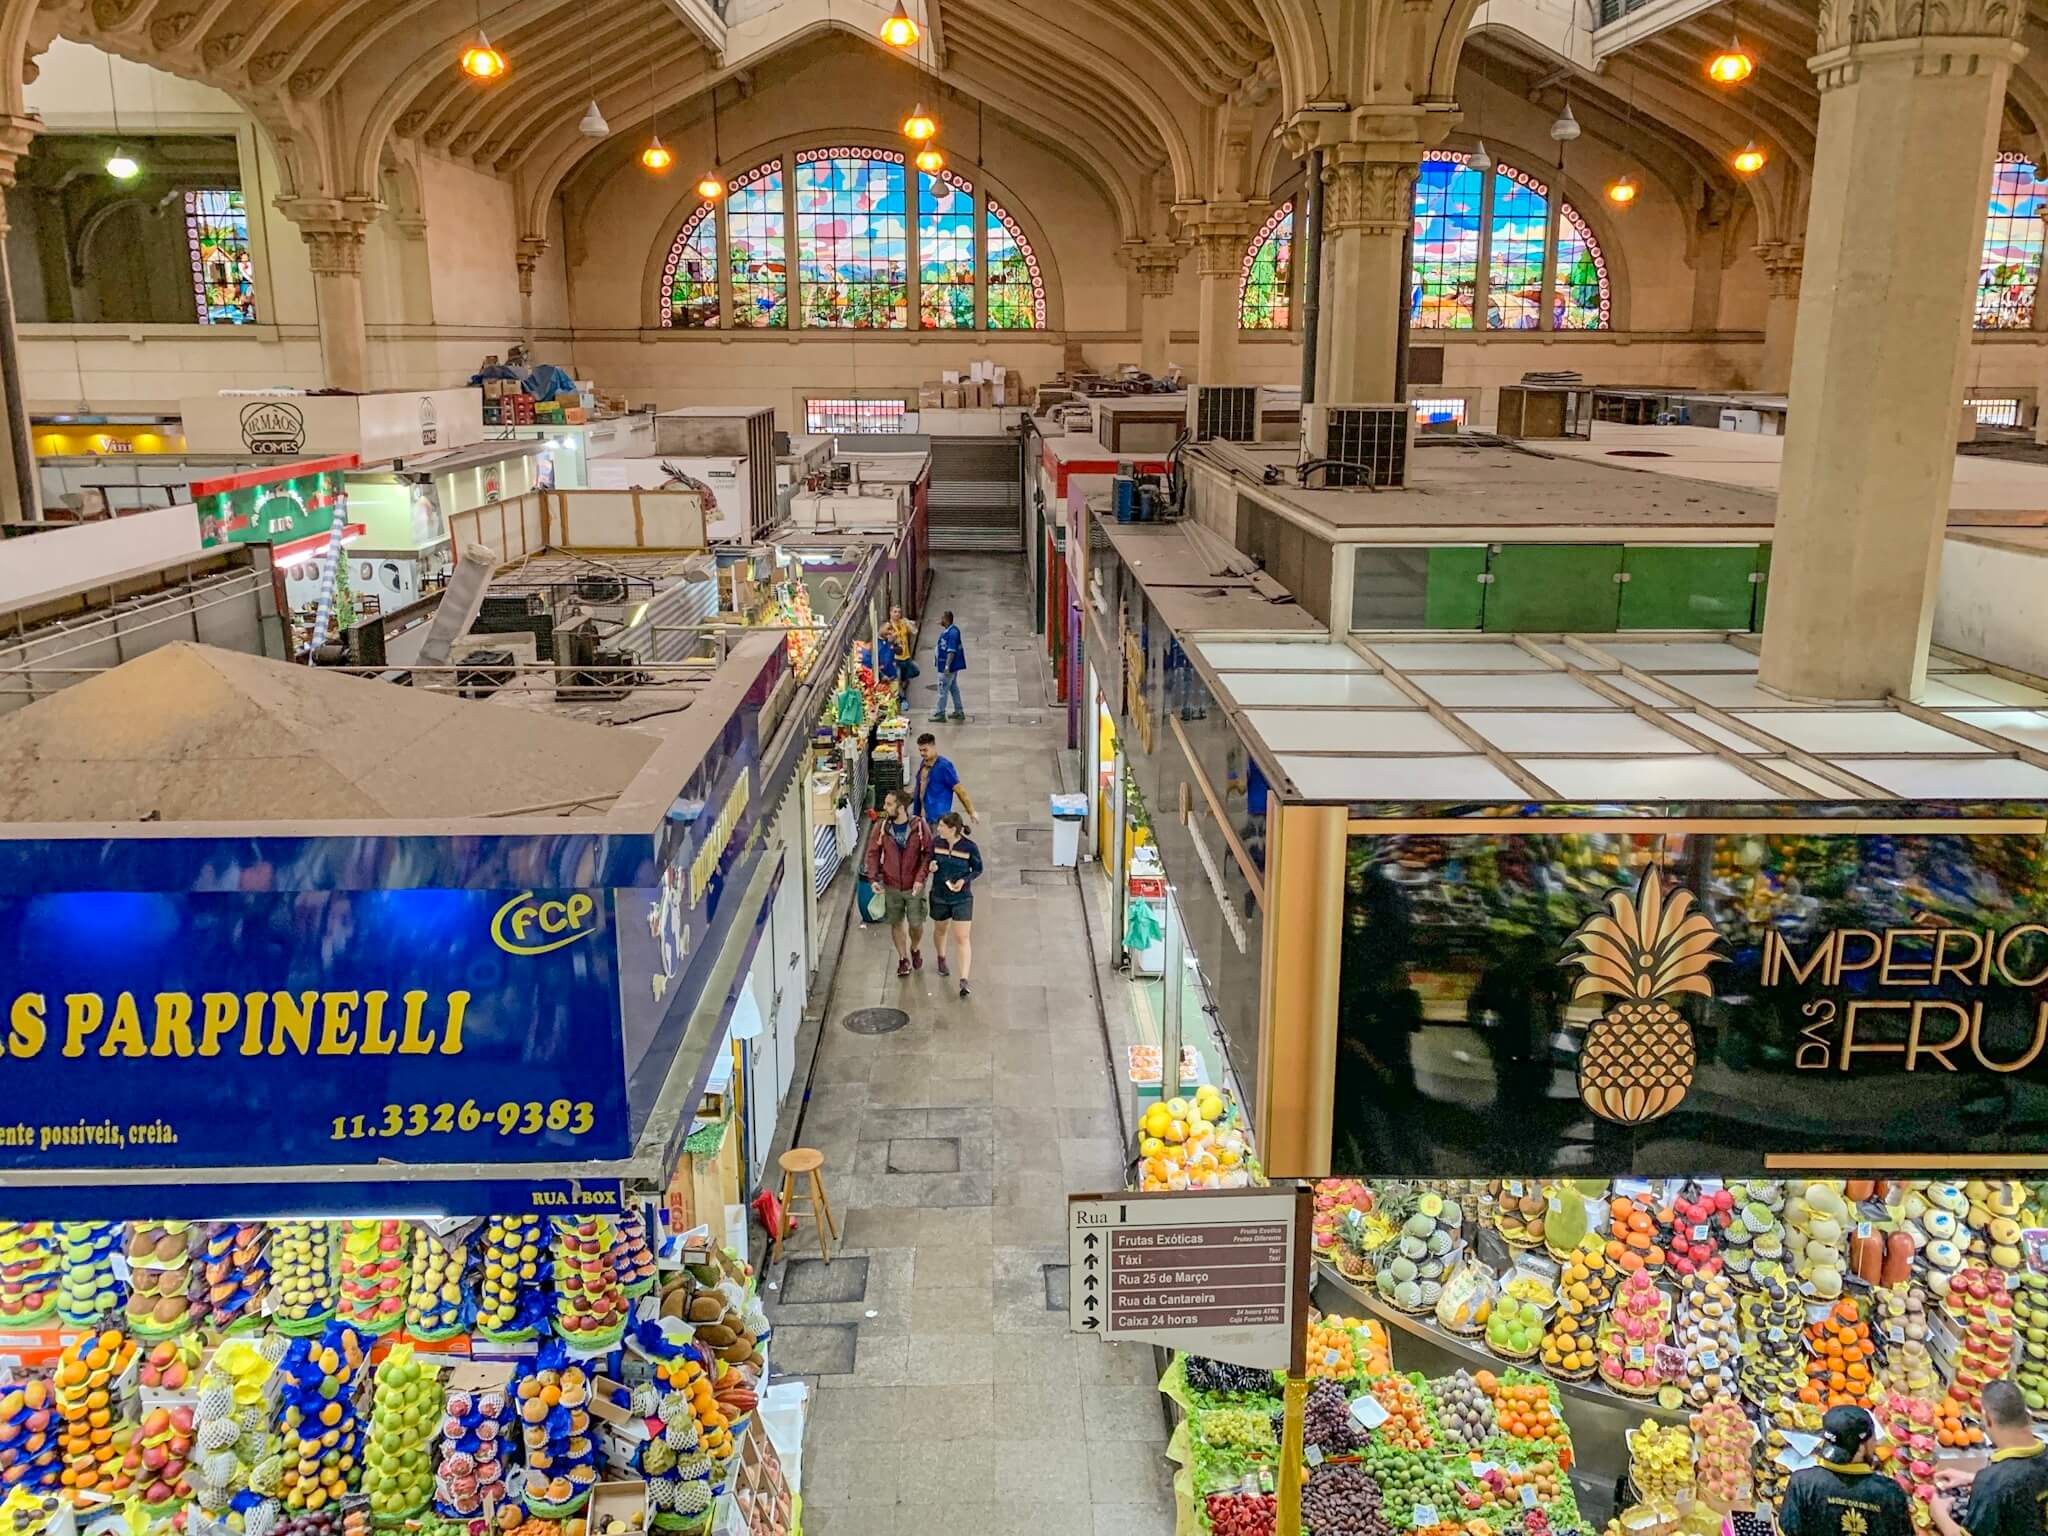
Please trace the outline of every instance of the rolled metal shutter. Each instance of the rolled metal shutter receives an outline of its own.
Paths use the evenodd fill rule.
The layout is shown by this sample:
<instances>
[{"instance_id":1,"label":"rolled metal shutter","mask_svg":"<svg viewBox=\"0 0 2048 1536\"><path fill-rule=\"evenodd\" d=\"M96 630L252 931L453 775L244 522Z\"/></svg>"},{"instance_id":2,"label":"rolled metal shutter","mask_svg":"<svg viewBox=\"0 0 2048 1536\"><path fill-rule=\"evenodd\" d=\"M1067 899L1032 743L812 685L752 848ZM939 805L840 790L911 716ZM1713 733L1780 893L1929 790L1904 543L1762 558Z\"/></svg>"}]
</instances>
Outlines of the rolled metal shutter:
<instances>
[{"instance_id":1,"label":"rolled metal shutter","mask_svg":"<svg viewBox=\"0 0 2048 1536\"><path fill-rule=\"evenodd\" d=\"M1019 551L1023 548L1018 439L1006 436L986 438L933 438L929 499L930 545L933 549Z\"/></svg>"}]
</instances>

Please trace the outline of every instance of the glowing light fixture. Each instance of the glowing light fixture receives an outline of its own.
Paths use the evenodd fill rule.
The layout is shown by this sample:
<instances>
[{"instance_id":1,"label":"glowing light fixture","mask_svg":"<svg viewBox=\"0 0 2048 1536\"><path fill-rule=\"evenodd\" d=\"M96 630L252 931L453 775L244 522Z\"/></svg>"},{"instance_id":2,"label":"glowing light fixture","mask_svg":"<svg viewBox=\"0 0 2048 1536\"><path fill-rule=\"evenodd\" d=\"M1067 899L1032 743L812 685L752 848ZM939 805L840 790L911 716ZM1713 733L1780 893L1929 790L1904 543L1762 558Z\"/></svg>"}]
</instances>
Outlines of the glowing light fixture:
<instances>
[{"instance_id":1,"label":"glowing light fixture","mask_svg":"<svg viewBox=\"0 0 2048 1536\"><path fill-rule=\"evenodd\" d=\"M1611 202L1619 207L1625 207L1634 201L1638 194L1638 187L1629 175L1625 174L1606 188L1606 196Z\"/></svg>"},{"instance_id":2,"label":"glowing light fixture","mask_svg":"<svg viewBox=\"0 0 2048 1536\"><path fill-rule=\"evenodd\" d=\"M914 162L919 170L929 175L937 173L947 163L944 154L934 145L928 144L914 156Z\"/></svg>"},{"instance_id":3,"label":"glowing light fixture","mask_svg":"<svg viewBox=\"0 0 2048 1536\"><path fill-rule=\"evenodd\" d=\"M1751 139L1745 146L1731 157L1731 163L1734 169L1745 176L1754 174L1764 166L1768 159L1768 154Z\"/></svg>"},{"instance_id":4,"label":"glowing light fixture","mask_svg":"<svg viewBox=\"0 0 2048 1536\"><path fill-rule=\"evenodd\" d=\"M656 173L666 172L673 163L674 158L673 153L662 143L657 132L651 138L649 144L640 152L640 161L645 168Z\"/></svg>"},{"instance_id":5,"label":"glowing light fixture","mask_svg":"<svg viewBox=\"0 0 2048 1536\"><path fill-rule=\"evenodd\" d=\"M1730 87L1740 84L1753 74L1756 66L1754 58L1740 41L1739 36L1732 34L1729 46L1709 60L1706 67L1707 76L1718 85Z\"/></svg>"},{"instance_id":6,"label":"glowing light fixture","mask_svg":"<svg viewBox=\"0 0 2048 1536\"><path fill-rule=\"evenodd\" d=\"M922 103L918 101L911 114L902 122L901 131L908 139L921 144L934 138L938 130L938 124L926 111Z\"/></svg>"},{"instance_id":7,"label":"glowing light fixture","mask_svg":"<svg viewBox=\"0 0 2048 1536\"><path fill-rule=\"evenodd\" d=\"M503 54L492 45L486 33L480 27L476 41L467 47L461 56L461 67L464 73L474 79L487 82L502 78L508 71L509 65Z\"/></svg>"},{"instance_id":8,"label":"glowing light fixture","mask_svg":"<svg viewBox=\"0 0 2048 1536\"><path fill-rule=\"evenodd\" d=\"M141 173L141 165L121 148L117 146L114 152L107 160L104 167L108 175L118 180L125 181L132 179Z\"/></svg>"},{"instance_id":9,"label":"glowing light fixture","mask_svg":"<svg viewBox=\"0 0 2048 1536\"><path fill-rule=\"evenodd\" d=\"M707 173L696 185L697 194L707 201L714 201L723 195L725 190L724 182L716 175Z\"/></svg>"},{"instance_id":10,"label":"glowing light fixture","mask_svg":"<svg viewBox=\"0 0 2048 1536\"><path fill-rule=\"evenodd\" d=\"M884 22L878 34L887 45L897 48L910 48L920 39L921 31L917 24L908 14L901 0L897 0L894 10Z\"/></svg>"}]
</instances>

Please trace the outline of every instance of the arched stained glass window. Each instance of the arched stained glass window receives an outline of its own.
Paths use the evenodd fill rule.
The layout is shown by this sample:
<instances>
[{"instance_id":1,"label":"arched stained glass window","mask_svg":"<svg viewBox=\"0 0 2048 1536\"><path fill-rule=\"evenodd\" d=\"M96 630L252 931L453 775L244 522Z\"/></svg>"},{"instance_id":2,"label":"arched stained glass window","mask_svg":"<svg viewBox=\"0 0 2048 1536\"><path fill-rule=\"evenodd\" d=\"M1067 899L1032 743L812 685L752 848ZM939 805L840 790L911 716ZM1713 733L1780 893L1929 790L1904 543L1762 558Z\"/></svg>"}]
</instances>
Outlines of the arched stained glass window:
<instances>
[{"instance_id":1,"label":"arched stained glass window","mask_svg":"<svg viewBox=\"0 0 2048 1536\"><path fill-rule=\"evenodd\" d=\"M976 235L973 184L948 169L935 175L920 173L917 235L920 291L920 327L926 329L971 328L975 327Z\"/></svg>"},{"instance_id":2,"label":"arched stained glass window","mask_svg":"<svg viewBox=\"0 0 2048 1536\"><path fill-rule=\"evenodd\" d=\"M1488 297L1487 324L1490 329L1532 330L1539 328L1542 302L1543 272L1550 208L1547 187L1528 173L1500 164L1493 179L1489 224Z\"/></svg>"},{"instance_id":3,"label":"arched stained glass window","mask_svg":"<svg viewBox=\"0 0 2048 1536\"><path fill-rule=\"evenodd\" d=\"M796 221L798 272L806 327L896 329L907 327L909 237L904 156L898 151L860 148L803 151L796 157Z\"/></svg>"},{"instance_id":4,"label":"arched stained glass window","mask_svg":"<svg viewBox=\"0 0 2048 1536\"><path fill-rule=\"evenodd\" d=\"M727 259L732 285L732 311L735 328L783 328L789 324L788 303L787 229L782 162L778 157L730 182L726 203Z\"/></svg>"},{"instance_id":5,"label":"arched stained glass window","mask_svg":"<svg viewBox=\"0 0 2048 1536\"><path fill-rule=\"evenodd\" d=\"M1291 323L1290 290L1294 228L1294 203L1290 200L1275 210L1247 247L1240 284L1240 328L1246 330L1287 330Z\"/></svg>"},{"instance_id":6,"label":"arched stained glass window","mask_svg":"<svg viewBox=\"0 0 2048 1536\"><path fill-rule=\"evenodd\" d=\"M1046 324L1045 286L1038 259L1026 236L1006 209L992 198L988 201L985 228L987 247L987 325L989 329L1043 329Z\"/></svg>"},{"instance_id":7,"label":"arched stained glass window","mask_svg":"<svg viewBox=\"0 0 2048 1536\"><path fill-rule=\"evenodd\" d=\"M1611 327L1611 290L1607 265L1597 239L1581 215L1568 201L1561 206L1553 298L1553 328L1557 330L1605 330Z\"/></svg>"},{"instance_id":8,"label":"arched stained glass window","mask_svg":"<svg viewBox=\"0 0 2048 1536\"><path fill-rule=\"evenodd\" d=\"M245 202L241 191L234 189L199 189L184 194L188 246L198 323L210 325L254 323L253 267Z\"/></svg>"},{"instance_id":9,"label":"arched stained glass window","mask_svg":"<svg viewBox=\"0 0 2048 1536\"><path fill-rule=\"evenodd\" d=\"M2001 153L1994 167L1975 305L1974 326L1981 329L2030 329L2035 295L2043 261L2043 208L2048 186L2036 181L2035 165L2017 154Z\"/></svg>"},{"instance_id":10,"label":"arched stained glass window","mask_svg":"<svg viewBox=\"0 0 2048 1536\"><path fill-rule=\"evenodd\" d=\"M1411 294L1411 324L1418 329L1473 329L1475 324L1479 240L1485 179L1468 165L1464 153L1429 150L1418 174L1414 199L1414 247Z\"/></svg>"},{"instance_id":11,"label":"arched stained glass window","mask_svg":"<svg viewBox=\"0 0 2048 1536\"><path fill-rule=\"evenodd\" d=\"M675 328L716 328L720 325L718 279L717 222L714 205L704 202L692 214L678 234L665 261L660 306L660 325Z\"/></svg>"}]
</instances>

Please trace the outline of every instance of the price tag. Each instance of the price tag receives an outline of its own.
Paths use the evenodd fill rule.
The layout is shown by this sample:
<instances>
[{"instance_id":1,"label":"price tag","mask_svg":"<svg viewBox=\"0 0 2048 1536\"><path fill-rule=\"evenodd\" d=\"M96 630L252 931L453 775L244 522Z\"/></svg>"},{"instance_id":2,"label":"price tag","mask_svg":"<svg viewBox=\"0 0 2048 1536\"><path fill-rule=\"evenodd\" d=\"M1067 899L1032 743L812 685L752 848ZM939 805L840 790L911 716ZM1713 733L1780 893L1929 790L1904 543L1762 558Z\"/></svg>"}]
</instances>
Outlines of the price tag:
<instances>
[{"instance_id":1,"label":"price tag","mask_svg":"<svg viewBox=\"0 0 2048 1536\"><path fill-rule=\"evenodd\" d=\"M1332 1367L1338 1366L1341 1362L1341 1353L1333 1348L1325 1351L1325 1364Z\"/></svg>"},{"instance_id":2,"label":"price tag","mask_svg":"<svg viewBox=\"0 0 2048 1536\"><path fill-rule=\"evenodd\" d=\"M1524 1484L1520 1490L1521 1502L1525 1508L1535 1508L1538 1502L1537 1490L1533 1484Z\"/></svg>"},{"instance_id":3,"label":"price tag","mask_svg":"<svg viewBox=\"0 0 2048 1536\"><path fill-rule=\"evenodd\" d=\"M1906 1334L1902 1324L1893 1323L1886 1328L1886 1338L1890 1344L1901 1344L1905 1342Z\"/></svg>"},{"instance_id":4,"label":"price tag","mask_svg":"<svg viewBox=\"0 0 2048 1536\"><path fill-rule=\"evenodd\" d=\"M1862 1221L1857 1224L1855 1235L1862 1239L1868 1239L1874 1235L1874 1225L1868 1221Z\"/></svg>"},{"instance_id":5,"label":"price tag","mask_svg":"<svg viewBox=\"0 0 2048 1536\"><path fill-rule=\"evenodd\" d=\"M1504 1187L1506 1194L1518 1199L1522 1197L1524 1192L1524 1184L1519 1180L1507 1180Z\"/></svg>"},{"instance_id":6,"label":"price tag","mask_svg":"<svg viewBox=\"0 0 2048 1536\"><path fill-rule=\"evenodd\" d=\"M1646 1364L1647 1357L1643 1346L1639 1344L1628 1345L1627 1356L1628 1365L1639 1368Z\"/></svg>"},{"instance_id":7,"label":"price tag","mask_svg":"<svg viewBox=\"0 0 2048 1536\"><path fill-rule=\"evenodd\" d=\"M111 1272L118 1283L125 1286L132 1281L132 1270L126 1255L117 1251L109 1255Z\"/></svg>"},{"instance_id":8,"label":"price tag","mask_svg":"<svg viewBox=\"0 0 2048 1536\"><path fill-rule=\"evenodd\" d=\"M1702 1369L1709 1372L1719 1370L1719 1356L1717 1351L1712 1349L1702 1349L1699 1359Z\"/></svg>"},{"instance_id":9,"label":"price tag","mask_svg":"<svg viewBox=\"0 0 2048 1536\"><path fill-rule=\"evenodd\" d=\"M1697 1189L1703 1194L1711 1194L1716 1193L1724 1187L1724 1181L1717 1177L1700 1177L1694 1181Z\"/></svg>"},{"instance_id":10,"label":"price tag","mask_svg":"<svg viewBox=\"0 0 2048 1536\"><path fill-rule=\"evenodd\" d=\"M1434 1506L1429 1504L1419 1504L1414 1507L1412 1523L1415 1528L1420 1529L1438 1523L1438 1514Z\"/></svg>"},{"instance_id":11,"label":"price tag","mask_svg":"<svg viewBox=\"0 0 2048 1536\"><path fill-rule=\"evenodd\" d=\"M1767 1337L1773 1343L1783 1343L1785 1339L1785 1333L1782 1327L1773 1326L1767 1330Z\"/></svg>"},{"instance_id":12,"label":"price tag","mask_svg":"<svg viewBox=\"0 0 2048 1536\"><path fill-rule=\"evenodd\" d=\"M1476 1478L1498 1470L1497 1464L1487 1461L1475 1460L1470 1463L1472 1475Z\"/></svg>"},{"instance_id":13,"label":"price tag","mask_svg":"<svg viewBox=\"0 0 2048 1536\"><path fill-rule=\"evenodd\" d=\"M1698 1243L1705 1242L1709 1237L1711 1228L1706 1224L1697 1224L1691 1228L1691 1237L1693 1242Z\"/></svg>"},{"instance_id":14,"label":"price tag","mask_svg":"<svg viewBox=\"0 0 2048 1536\"><path fill-rule=\"evenodd\" d=\"M1373 1395L1365 1394L1353 1400L1350 1405L1351 1416L1363 1427L1368 1430L1375 1429L1389 1418L1389 1411Z\"/></svg>"},{"instance_id":15,"label":"price tag","mask_svg":"<svg viewBox=\"0 0 2048 1536\"><path fill-rule=\"evenodd\" d=\"M1305 1448L1304 1459L1310 1467L1317 1467L1321 1465L1324 1459L1323 1454L1318 1446L1311 1444Z\"/></svg>"}]
</instances>

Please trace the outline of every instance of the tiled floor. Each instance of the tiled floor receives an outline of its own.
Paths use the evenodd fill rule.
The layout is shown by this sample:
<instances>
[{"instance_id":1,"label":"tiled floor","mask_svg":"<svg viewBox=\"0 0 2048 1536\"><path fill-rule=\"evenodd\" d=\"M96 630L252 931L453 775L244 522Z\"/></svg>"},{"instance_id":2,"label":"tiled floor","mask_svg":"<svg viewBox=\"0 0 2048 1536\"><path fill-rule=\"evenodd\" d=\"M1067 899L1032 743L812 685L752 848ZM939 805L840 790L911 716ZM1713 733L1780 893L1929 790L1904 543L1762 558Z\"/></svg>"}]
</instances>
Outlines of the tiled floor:
<instances>
[{"instance_id":1,"label":"tiled floor","mask_svg":"<svg viewBox=\"0 0 2048 1536\"><path fill-rule=\"evenodd\" d=\"M1056 785L1065 709L1051 705L1043 650L1031 633L1024 573L1016 560L941 555L929 619L951 606L962 624L969 664L963 688L970 721L935 728L978 810L974 832L989 870L976 889L972 998L936 976L927 932L925 970L899 983L886 933L870 927L849 934L800 1138L825 1154L827 1183L846 1230L831 1267L791 1262L770 1275L777 1366L805 1371L814 1391L804 1461L805 1536L1007 1536L1168 1536L1173 1522L1163 1419L1150 1350L1070 1336L1065 1312L1049 1306L1047 1267L1065 1265L1065 1194L1121 1187L1120 1140L1078 889L1066 870L1051 884L1021 874L1051 869L1047 797ZM911 1023L892 1034L858 1035L839 1024L852 1009L880 1005L906 1009ZM928 626L914 719L929 711ZM795 1240L785 1260L816 1258L808 1234ZM866 1262L857 1282L839 1254Z\"/></svg>"}]
</instances>

